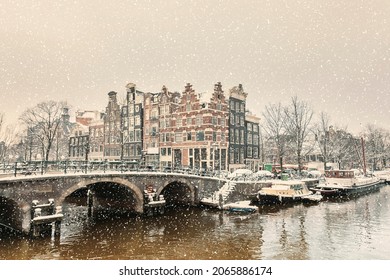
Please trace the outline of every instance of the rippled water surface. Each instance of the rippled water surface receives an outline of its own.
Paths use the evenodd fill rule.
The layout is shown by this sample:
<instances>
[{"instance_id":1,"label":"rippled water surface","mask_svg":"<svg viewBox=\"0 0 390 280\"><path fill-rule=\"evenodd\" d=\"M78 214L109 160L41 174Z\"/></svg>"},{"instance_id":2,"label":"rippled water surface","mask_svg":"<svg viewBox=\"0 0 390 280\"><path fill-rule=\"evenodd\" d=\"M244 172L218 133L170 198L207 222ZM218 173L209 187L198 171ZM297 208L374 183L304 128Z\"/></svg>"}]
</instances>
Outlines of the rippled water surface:
<instances>
[{"instance_id":1,"label":"rippled water surface","mask_svg":"<svg viewBox=\"0 0 390 280\"><path fill-rule=\"evenodd\" d=\"M196 208L180 208L168 209L164 216L147 218L127 217L106 217L102 219L88 220L86 207L69 204L64 206L65 215L62 225L61 237L32 240L14 237L0 237L0 259L20 260L41 259L109 259L113 260L122 259L184 259L198 259L202 260L215 259L269 259L284 260L289 259L304 260L308 259L321 260L359 259L368 260L390 259L390 186L384 186L380 191L359 198L341 202L333 201L324 201L317 205L296 205L288 207L267 207L259 209L259 213L247 215L235 214Z\"/></svg>"}]
</instances>

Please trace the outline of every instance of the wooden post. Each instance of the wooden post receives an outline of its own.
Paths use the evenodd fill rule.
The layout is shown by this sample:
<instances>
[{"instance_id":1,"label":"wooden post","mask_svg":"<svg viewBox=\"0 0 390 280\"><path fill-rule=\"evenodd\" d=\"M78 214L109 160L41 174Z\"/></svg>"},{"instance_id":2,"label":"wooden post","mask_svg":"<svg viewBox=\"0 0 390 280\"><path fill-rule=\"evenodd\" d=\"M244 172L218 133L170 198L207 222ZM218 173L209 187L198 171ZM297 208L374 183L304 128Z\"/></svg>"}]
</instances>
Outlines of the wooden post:
<instances>
[{"instance_id":1,"label":"wooden post","mask_svg":"<svg viewBox=\"0 0 390 280\"><path fill-rule=\"evenodd\" d=\"M88 189L87 196L87 201L88 213L88 217L91 217L92 216L93 204L93 195L92 191Z\"/></svg>"},{"instance_id":2,"label":"wooden post","mask_svg":"<svg viewBox=\"0 0 390 280\"><path fill-rule=\"evenodd\" d=\"M59 236L61 231L61 221L62 220L58 219L55 221L54 234L55 236ZM62 207L57 205L55 214L62 214Z\"/></svg>"}]
</instances>

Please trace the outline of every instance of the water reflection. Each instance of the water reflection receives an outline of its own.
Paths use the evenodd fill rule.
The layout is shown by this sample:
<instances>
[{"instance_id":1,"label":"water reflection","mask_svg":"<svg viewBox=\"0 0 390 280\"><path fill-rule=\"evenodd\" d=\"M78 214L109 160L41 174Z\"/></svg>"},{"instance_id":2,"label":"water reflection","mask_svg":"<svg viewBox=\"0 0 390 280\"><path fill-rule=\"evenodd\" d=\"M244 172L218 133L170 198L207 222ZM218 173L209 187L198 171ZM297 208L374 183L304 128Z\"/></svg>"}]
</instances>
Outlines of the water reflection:
<instances>
[{"instance_id":1,"label":"water reflection","mask_svg":"<svg viewBox=\"0 0 390 280\"><path fill-rule=\"evenodd\" d=\"M0 237L0 259L147 259L202 259L206 260L243 259L365 259L390 259L390 224L389 187L384 187L379 192L347 201L326 201L316 205L265 206L261 206L258 213L247 215L228 213L214 210L184 207L169 208L163 216L143 218L135 216L118 216L105 213L92 219L87 217L87 208L71 201L64 207L64 217L60 239L51 238L31 240L17 237Z\"/></svg>"}]
</instances>

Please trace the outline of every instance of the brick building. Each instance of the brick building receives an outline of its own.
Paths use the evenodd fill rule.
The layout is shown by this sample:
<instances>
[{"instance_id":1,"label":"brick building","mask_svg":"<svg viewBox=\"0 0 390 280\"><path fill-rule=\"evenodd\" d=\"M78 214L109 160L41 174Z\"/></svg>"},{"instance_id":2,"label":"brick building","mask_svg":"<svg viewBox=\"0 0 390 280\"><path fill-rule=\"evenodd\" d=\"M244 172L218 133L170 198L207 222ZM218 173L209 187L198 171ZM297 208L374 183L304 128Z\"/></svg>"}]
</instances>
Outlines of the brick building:
<instances>
[{"instance_id":1,"label":"brick building","mask_svg":"<svg viewBox=\"0 0 390 280\"><path fill-rule=\"evenodd\" d=\"M121 110L117 100L117 93L113 91L108 93L109 99L108 104L106 107L104 118L104 158L108 160L119 160L121 155L122 146L121 135Z\"/></svg>"},{"instance_id":2,"label":"brick building","mask_svg":"<svg viewBox=\"0 0 390 280\"><path fill-rule=\"evenodd\" d=\"M171 132L171 119L172 113L176 111L177 109L180 98L180 93L176 92L169 92L167 88L163 85L161 92L155 93L148 93L144 95L144 143L143 148L145 155L145 165L152 165L160 168L168 166L172 166Z\"/></svg>"},{"instance_id":3,"label":"brick building","mask_svg":"<svg viewBox=\"0 0 390 280\"><path fill-rule=\"evenodd\" d=\"M220 83L215 84L214 90L211 94L203 93L196 93L191 84L187 83L181 97L176 109L172 113L171 127L165 131L168 142L162 143L162 147L171 148L172 158L172 165L176 168L188 167L192 169L207 169L226 170L227 166L227 153L228 143L227 139L228 133L228 104Z\"/></svg>"}]
</instances>

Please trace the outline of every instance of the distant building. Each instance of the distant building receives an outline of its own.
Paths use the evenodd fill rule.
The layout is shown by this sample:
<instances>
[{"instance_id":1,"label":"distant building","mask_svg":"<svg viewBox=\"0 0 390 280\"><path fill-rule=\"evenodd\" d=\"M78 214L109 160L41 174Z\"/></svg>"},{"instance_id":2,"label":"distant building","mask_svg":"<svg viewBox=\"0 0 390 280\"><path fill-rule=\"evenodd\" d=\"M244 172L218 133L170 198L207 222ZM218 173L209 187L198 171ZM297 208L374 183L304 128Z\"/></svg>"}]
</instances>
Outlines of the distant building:
<instances>
[{"instance_id":1,"label":"distant building","mask_svg":"<svg viewBox=\"0 0 390 280\"><path fill-rule=\"evenodd\" d=\"M108 93L109 99L106 109L104 117L104 158L110 160L118 160L121 155L122 146L121 133L121 110L117 100L117 93L113 91Z\"/></svg>"},{"instance_id":2,"label":"distant building","mask_svg":"<svg viewBox=\"0 0 390 280\"><path fill-rule=\"evenodd\" d=\"M246 138L245 114L246 110L246 99L248 94L244 90L242 84L240 84L232 88L229 93L229 171L231 172L237 169L245 168Z\"/></svg>"},{"instance_id":3,"label":"distant building","mask_svg":"<svg viewBox=\"0 0 390 280\"><path fill-rule=\"evenodd\" d=\"M142 157L143 129L143 105L144 93L136 89L136 85L132 83L128 83L126 86L127 95L126 93L126 105L122 107L121 116L121 129L122 133L121 138L122 145L121 149L120 158L122 160L131 161L135 161L140 162Z\"/></svg>"},{"instance_id":4,"label":"distant building","mask_svg":"<svg viewBox=\"0 0 390 280\"><path fill-rule=\"evenodd\" d=\"M88 126L79 123L75 123L73 127L69 139L69 160L74 161L85 161L89 160L88 156L89 150L89 130Z\"/></svg>"},{"instance_id":5,"label":"distant building","mask_svg":"<svg viewBox=\"0 0 390 280\"><path fill-rule=\"evenodd\" d=\"M79 123L86 126L89 126L91 123L101 119L104 117L104 112L99 111L95 110L95 111L88 110L86 111L77 111L76 114L75 119L76 123Z\"/></svg>"},{"instance_id":6,"label":"distant building","mask_svg":"<svg viewBox=\"0 0 390 280\"><path fill-rule=\"evenodd\" d=\"M104 113L103 115L102 113L101 118L94 120L89 123L89 160L94 161L103 161L104 159Z\"/></svg>"},{"instance_id":7,"label":"distant building","mask_svg":"<svg viewBox=\"0 0 390 280\"><path fill-rule=\"evenodd\" d=\"M245 118L245 127L246 131L245 136L246 134L245 141L246 148L245 157L245 164L247 169L254 171L258 171L260 168L262 163L260 159L260 130L259 126L260 118L254 115L247 111Z\"/></svg>"},{"instance_id":8,"label":"distant building","mask_svg":"<svg viewBox=\"0 0 390 280\"><path fill-rule=\"evenodd\" d=\"M160 167L173 167L172 147L173 137L172 128L172 113L178 110L179 103L181 99L181 94L178 92L169 92L167 88L164 85L160 94L159 111L159 138L160 156L159 154Z\"/></svg>"},{"instance_id":9,"label":"distant building","mask_svg":"<svg viewBox=\"0 0 390 280\"><path fill-rule=\"evenodd\" d=\"M143 147L145 160L144 165L152 165L156 167L171 166L172 164L171 147L167 148L167 146L171 146L170 135L171 115L176 109L181 95L177 92L173 93L169 92L167 88L163 85L161 92L155 93L146 93L144 96L144 124Z\"/></svg>"}]
</instances>

